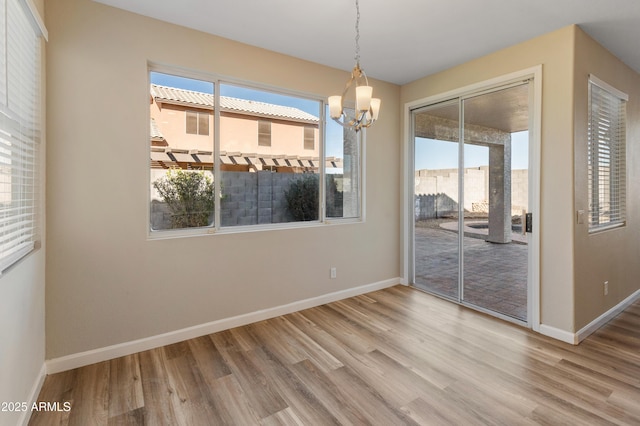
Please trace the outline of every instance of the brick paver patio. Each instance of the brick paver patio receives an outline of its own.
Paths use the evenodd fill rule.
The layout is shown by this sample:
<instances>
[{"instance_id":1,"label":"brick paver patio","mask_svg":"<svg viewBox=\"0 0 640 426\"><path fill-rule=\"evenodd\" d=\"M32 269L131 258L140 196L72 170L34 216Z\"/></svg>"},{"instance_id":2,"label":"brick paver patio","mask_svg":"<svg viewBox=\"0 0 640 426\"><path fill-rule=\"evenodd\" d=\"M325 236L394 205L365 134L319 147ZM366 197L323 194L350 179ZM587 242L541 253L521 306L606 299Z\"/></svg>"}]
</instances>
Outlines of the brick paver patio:
<instances>
[{"instance_id":1,"label":"brick paver patio","mask_svg":"<svg viewBox=\"0 0 640 426\"><path fill-rule=\"evenodd\" d=\"M507 244L497 244L489 243L480 238L464 237L464 302L488 309L525 321L527 317L527 245L515 243ZM458 296L458 233L434 227L415 227L415 283L417 287L457 300Z\"/></svg>"}]
</instances>

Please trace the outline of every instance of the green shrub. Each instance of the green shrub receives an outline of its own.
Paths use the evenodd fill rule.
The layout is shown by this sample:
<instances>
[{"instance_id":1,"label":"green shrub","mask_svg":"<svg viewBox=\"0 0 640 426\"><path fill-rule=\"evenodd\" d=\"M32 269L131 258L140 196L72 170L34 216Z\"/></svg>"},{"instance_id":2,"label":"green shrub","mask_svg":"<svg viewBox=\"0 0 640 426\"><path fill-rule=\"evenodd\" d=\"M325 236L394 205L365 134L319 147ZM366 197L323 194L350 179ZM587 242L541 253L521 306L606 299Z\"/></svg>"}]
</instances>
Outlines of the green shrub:
<instances>
[{"instance_id":1,"label":"green shrub","mask_svg":"<svg viewBox=\"0 0 640 426\"><path fill-rule=\"evenodd\" d=\"M285 191L285 195L288 213L296 221L310 221L318 219L319 205L319 180L317 174L305 174L300 178L292 180L289 188Z\"/></svg>"},{"instance_id":2,"label":"green shrub","mask_svg":"<svg viewBox=\"0 0 640 426\"><path fill-rule=\"evenodd\" d=\"M169 169L165 176L153 182L153 186L161 196L169 209L171 216L171 228L201 227L209 225L214 206L214 183L210 175L204 171L196 171L177 169Z\"/></svg>"},{"instance_id":3,"label":"green shrub","mask_svg":"<svg viewBox=\"0 0 640 426\"><path fill-rule=\"evenodd\" d=\"M338 190L338 186L336 178L334 174L327 174L326 177L326 217L331 218L339 218L343 217L343 192Z\"/></svg>"}]
</instances>

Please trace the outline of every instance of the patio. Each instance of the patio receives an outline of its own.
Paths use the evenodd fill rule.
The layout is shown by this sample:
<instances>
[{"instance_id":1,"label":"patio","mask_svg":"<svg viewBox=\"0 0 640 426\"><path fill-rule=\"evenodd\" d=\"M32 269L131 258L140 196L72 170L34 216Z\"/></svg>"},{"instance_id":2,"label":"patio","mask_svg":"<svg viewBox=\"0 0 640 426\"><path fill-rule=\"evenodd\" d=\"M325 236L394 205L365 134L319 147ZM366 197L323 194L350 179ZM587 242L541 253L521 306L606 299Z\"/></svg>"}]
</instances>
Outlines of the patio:
<instances>
[{"instance_id":1,"label":"patio","mask_svg":"<svg viewBox=\"0 0 640 426\"><path fill-rule=\"evenodd\" d=\"M486 242L479 233L483 230L474 230L465 225L464 252L464 294L463 299L465 303L491 310L523 321L527 320L527 245L519 241L509 244L495 244ZM457 301L458 297L458 233L441 227L443 220L428 220L416 223L415 232L415 285L420 288Z\"/></svg>"}]
</instances>

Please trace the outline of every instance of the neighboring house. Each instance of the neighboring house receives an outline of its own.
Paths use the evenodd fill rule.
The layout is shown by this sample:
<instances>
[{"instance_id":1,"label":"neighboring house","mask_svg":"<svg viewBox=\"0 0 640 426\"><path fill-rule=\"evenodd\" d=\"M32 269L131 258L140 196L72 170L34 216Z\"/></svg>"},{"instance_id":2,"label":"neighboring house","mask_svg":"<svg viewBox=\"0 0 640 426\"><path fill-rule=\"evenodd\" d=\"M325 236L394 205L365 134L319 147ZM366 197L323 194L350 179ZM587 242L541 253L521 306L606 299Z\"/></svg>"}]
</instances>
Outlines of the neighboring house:
<instances>
[{"instance_id":1,"label":"neighboring house","mask_svg":"<svg viewBox=\"0 0 640 426\"><path fill-rule=\"evenodd\" d=\"M242 99L221 96L220 127L221 136L220 153L220 171L255 171L266 170L291 173L319 172L319 118L297 108ZM173 167L209 170L213 168L214 96L210 94L152 84L150 88L151 164L152 169L165 169ZM341 159L329 158L332 167L341 167Z\"/></svg>"}]
</instances>

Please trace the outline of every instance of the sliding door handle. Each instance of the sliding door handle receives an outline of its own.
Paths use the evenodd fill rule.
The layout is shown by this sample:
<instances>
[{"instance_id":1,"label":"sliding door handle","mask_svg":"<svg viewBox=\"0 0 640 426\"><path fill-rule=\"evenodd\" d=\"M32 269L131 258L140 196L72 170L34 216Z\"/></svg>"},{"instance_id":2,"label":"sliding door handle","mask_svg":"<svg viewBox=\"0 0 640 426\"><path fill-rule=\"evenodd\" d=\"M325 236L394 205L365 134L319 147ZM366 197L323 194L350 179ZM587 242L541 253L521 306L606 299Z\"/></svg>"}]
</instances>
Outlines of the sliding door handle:
<instances>
[{"instance_id":1,"label":"sliding door handle","mask_svg":"<svg viewBox=\"0 0 640 426\"><path fill-rule=\"evenodd\" d=\"M525 232L527 233L531 233L532 231L532 221L533 223L532 217L532 213L526 213L525 218L526 216L525 225Z\"/></svg>"}]
</instances>

